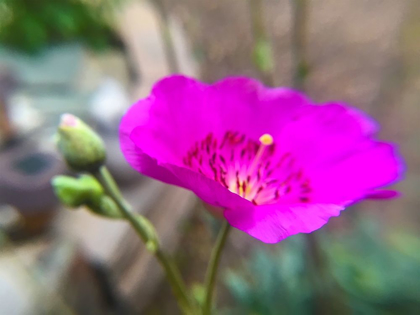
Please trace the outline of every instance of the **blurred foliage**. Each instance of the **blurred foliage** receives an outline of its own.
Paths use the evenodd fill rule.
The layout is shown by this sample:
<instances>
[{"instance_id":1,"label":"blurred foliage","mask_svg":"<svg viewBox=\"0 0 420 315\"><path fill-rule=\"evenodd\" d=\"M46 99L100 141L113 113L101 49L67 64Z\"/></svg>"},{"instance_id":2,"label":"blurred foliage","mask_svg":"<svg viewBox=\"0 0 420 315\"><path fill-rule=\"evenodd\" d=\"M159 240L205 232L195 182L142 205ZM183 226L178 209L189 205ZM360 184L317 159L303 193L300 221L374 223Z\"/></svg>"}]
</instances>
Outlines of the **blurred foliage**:
<instances>
[{"instance_id":1,"label":"blurred foliage","mask_svg":"<svg viewBox=\"0 0 420 315\"><path fill-rule=\"evenodd\" d=\"M265 73L269 73L273 68L274 67L273 56L270 44L267 40L263 40L261 39L256 42L254 49L253 54L254 63L261 72Z\"/></svg>"},{"instance_id":2,"label":"blurred foliage","mask_svg":"<svg viewBox=\"0 0 420 315\"><path fill-rule=\"evenodd\" d=\"M318 233L325 259L324 271L314 269L306 248L305 236L297 235L287 240L274 253L258 249L241 271L230 271L226 274L225 281L228 288L235 301L236 306L232 309L220 310L224 314L257 314L261 315L298 314L315 314L320 291L323 298L323 313L328 314L418 314L420 307L420 249L420 240L412 236L399 234L383 239L373 224L362 223L353 233L339 236Z\"/></svg>"},{"instance_id":3,"label":"blurred foliage","mask_svg":"<svg viewBox=\"0 0 420 315\"><path fill-rule=\"evenodd\" d=\"M0 0L0 43L13 48L30 53L34 53L39 51L48 45L71 41L80 41L95 50L102 50L118 42L118 38L113 30L111 20L111 14L112 10L121 0L6 0Z\"/></svg>"},{"instance_id":4,"label":"blurred foliage","mask_svg":"<svg viewBox=\"0 0 420 315\"><path fill-rule=\"evenodd\" d=\"M418 314L420 310L420 251L420 240L416 237L405 234L391 234L388 239L383 239L379 230L372 222L366 222L350 236L332 240L324 240L326 246L326 252L333 276L337 283L348 296L349 306L354 313L361 314Z\"/></svg>"},{"instance_id":5,"label":"blurred foliage","mask_svg":"<svg viewBox=\"0 0 420 315\"><path fill-rule=\"evenodd\" d=\"M237 307L226 311L226 314L293 314L309 314L312 302L312 293L306 269L306 255L304 239L299 236L290 239L283 243L282 250L278 252L272 253L262 249L257 249L245 266L244 270L239 271L229 271L226 275L226 284L233 297L236 302Z\"/></svg>"}]
</instances>

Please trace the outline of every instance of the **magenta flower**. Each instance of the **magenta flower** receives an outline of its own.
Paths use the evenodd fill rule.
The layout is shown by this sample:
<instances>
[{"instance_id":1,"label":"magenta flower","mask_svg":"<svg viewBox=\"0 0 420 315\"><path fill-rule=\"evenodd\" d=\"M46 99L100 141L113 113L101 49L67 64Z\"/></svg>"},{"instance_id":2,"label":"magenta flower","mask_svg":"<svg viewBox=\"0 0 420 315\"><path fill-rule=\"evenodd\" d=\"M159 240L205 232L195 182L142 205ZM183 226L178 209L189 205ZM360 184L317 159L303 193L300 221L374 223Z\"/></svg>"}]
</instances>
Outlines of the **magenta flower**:
<instances>
[{"instance_id":1,"label":"magenta flower","mask_svg":"<svg viewBox=\"0 0 420 315\"><path fill-rule=\"evenodd\" d=\"M323 226L331 216L336 216L348 205L364 198L385 198L394 196L396 192L377 189L399 179L402 173L402 162L393 145L372 139L378 128L377 124L361 112L340 103L328 103L321 106L315 105L301 93L285 88L266 88L257 81L246 78L228 78L212 85L208 85L184 76L171 76L157 83L148 98L139 101L131 107L122 120L120 128L121 148L128 162L141 173L161 181L191 190L207 204L223 209L223 215L231 225L266 243L278 242L291 235L311 232Z\"/></svg>"}]
</instances>

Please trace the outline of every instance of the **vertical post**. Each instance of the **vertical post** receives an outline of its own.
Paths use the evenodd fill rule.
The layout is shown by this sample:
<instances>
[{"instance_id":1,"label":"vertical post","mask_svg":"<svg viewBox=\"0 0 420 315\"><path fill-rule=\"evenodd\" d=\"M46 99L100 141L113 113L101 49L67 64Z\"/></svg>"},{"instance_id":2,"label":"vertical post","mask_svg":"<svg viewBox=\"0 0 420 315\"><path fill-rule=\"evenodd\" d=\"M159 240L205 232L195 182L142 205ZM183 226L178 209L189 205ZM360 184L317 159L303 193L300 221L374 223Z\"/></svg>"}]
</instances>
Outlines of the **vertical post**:
<instances>
[{"instance_id":1,"label":"vertical post","mask_svg":"<svg viewBox=\"0 0 420 315\"><path fill-rule=\"evenodd\" d=\"M292 12L291 41L291 46L293 62L293 88L303 91L306 89L305 82L309 72L309 65L306 54L308 17L308 0L291 0ZM331 313L331 309L327 301L329 293L325 288L323 282L326 278L326 274L324 256L318 240L315 234L305 234L306 245L310 259L308 260L309 274L309 280L313 288L315 298L314 309L314 313L319 314L324 314Z\"/></svg>"},{"instance_id":2,"label":"vertical post","mask_svg":"<svg viewBox=\"0 0 420 315\"><path fill-rule=\"evenodd\" d=\"M180 72L179 65L172 36L169 24L169 18L166 10L164 6L163 0L152 0L152 3L155 7L158 14L159 25L162 39L164 47L165 54L167 61L168 66L170 73L176 73Z\"/></svg>"},{"instance_id":3,"label":"vertical post","mask_svg":"<svg viewBox=\"0 0 420 315\"><path fill-rule=\"evenodd\" d=\"M6 102L6 99L4 98L0 95L0 134L4 141L4 143L8 143L9 141L13 139L15 133L9 118L8 113Z\"/></svg>"},{"instance_id":4,"label":"vertical post","mask_svg":"<svg viewBox=\"0 0 420 315\"><path fill-rule=\"evenodd\" d=\"M272 53L272 49L264 23L263 0L249 0L249 5L251 17L251 25L254 38L254 42L253 57L254 63L258 69L261 74L263 81L267 84L271 86L275 84L274 74L273 69L274 65Z\"/></svg>"},{"instance_id":5,"label":"vertical post","mask_svg":"<svg viewBox=\"0 0 420 315\"><path fill-rule=\"evenodd\" d=\"M309 72L309 66L306 57L307 26L308 16L308 0L291 0L292 12L291 42L292 55L293 61L293 86L297 89L304 90L305 86L305 80Z\"/></svg>"},{"instance_id":6,"label":"vertical post","mask_svg":"<svg viewBox=\"0 0 420 315\"><path fill-rule=\"evenodd\" d=\"M7 145L9 143L13 140L16 135L16 131L12 124L9 117L8 104L9 99L10 95L17 86L17 81L12 72L11 72L5 67L1 66L0 69L0 134L3 139L3 143Z\"/></svg>"}]
</instances>

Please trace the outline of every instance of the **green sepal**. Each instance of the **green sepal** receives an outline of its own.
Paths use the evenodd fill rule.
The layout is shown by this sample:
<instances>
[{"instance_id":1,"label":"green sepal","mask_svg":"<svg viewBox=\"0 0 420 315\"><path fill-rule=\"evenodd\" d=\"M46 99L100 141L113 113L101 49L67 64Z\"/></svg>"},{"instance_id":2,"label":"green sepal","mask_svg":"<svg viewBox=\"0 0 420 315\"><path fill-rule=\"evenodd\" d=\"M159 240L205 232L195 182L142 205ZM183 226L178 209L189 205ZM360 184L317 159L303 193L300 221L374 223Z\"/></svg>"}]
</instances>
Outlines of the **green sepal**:
<instances>
[{"instance_id":1,"label":"green sepal","mask_svg":"<svg viewBox=\"0 0 420 315\"><path fill-rule=\"evenodd\" d=\"M94 213L109 218L122 219L123 217L118 207L112 199L104 193L103 189L99 182L91 175L82 175L78 178L60 175L53 178L52 181L52 185L55 193L61 203L71 208L76 208L81 206L85 206Z\"/></svg>"},{"instance_id":2,"label":"green sepal","mask_svg":"<svg viewBox=\"0 0 420 315\"><path fill-rule=\"evenodd\" d=\"M141 226L143 231L145 231L146 235L144 235L147 249L151 252L154 253L159 247L159 243L157 234L153 224L145 217L141 215L137 214L135 215L135 219L137 222L137 224Z\"/></svg>"},{"instance_id":3,"label":"green sepal","mask_svg":"<svg viewBox=\"0 0 420 315\"><path fill-rule=\"evenodd\" d=\"M122 219L124 218L115 202L110 197L106 195L103 195L98 198L92 199L90 202L86 203L86 205L90 211L94 212L95 214L114 219Z\"/></svg>"}]
</instances>

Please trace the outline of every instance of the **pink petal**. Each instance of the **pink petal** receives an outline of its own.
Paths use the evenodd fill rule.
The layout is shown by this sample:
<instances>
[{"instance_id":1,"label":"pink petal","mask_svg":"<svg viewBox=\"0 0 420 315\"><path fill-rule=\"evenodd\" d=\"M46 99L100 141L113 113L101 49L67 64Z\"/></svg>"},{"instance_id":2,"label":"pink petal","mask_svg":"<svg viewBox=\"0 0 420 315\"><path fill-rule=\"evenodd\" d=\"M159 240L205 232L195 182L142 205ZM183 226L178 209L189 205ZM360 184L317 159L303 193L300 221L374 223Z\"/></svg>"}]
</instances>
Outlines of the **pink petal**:
<instances>
[{"instance_id":1,"label":"pink petal","mask_svg":"<svg viewBox=\"0 0 420 315\"><path fill-rule=\"evenodd\" d=\"M312 232L326 223L330 217L339 215L344 206L363 198L386 198L395 196L393 192L378 189L401 178L403 163L393 145L376 141L372 138L378 130L378 125L369 117L358 110L339 103L332 103L320 106L313 105L305 96L285 88L265 88L260 82L246 78L229 78L210 85L182 76L171 76L157 83L148 98L139 101L125 114L120 127L121 148L128 162L139 172L156 179L192 190L196 195L211 206L225 209L224 216L235 227L267 243L274 243L294 234ZM269 175L281 182L293 179L293 193L281 197L276 204L261 205L255 206L249 201L230 191L217 181L189 168L184 165L184 157L197 142L201 142L209 134L220 140L227 131L234 131L256 141L263 134L268 133L274 137L275 148L271 167L287 156L289 166L278 167ZM304 188L305 200L300 198ZM239 162L233 157L231 163Z\"/></svg>"},{"instance_id":2,"label":"pink petal","mask_svg":"<svg viewBox=\"0 0 420 315\"><path fill-rule=\"evenodd\" d=\"M217 135L222 135L228 130L240 131L257 139L264 133L270 132L275 133L285 124L296 111L308 105L306 98L300 94L291 90L283 88L271 89L266 88L256 80L245 78L231 78L223 80L212 85L207 85L195 80L182 76L171 76L157 83L148 98L137 102L126 114L122 120L120 130L121 148L128 161L135 169L148 176L184 187L186 185L168 173L162 165L167 164L183 167L182 159L194 143L201 140L210 132ZM192 187L193 192L197 189Z\"/></svg>"},{"instance_id":3,"label":"pink petal","mask_svg":"<svg viewBox=\"0 0 420 315\"><path fill-rule=\"evenodd\" d=\"M396 150L392 145L371 140L372 134L378 130L377 124L370 118L359 111L341 104L332 103L324 105L305 108L291 121L284 127L278 140L281 144L280 153L290 152L292 156L296 158L298 162L310 179L313 192L311 201L321 203L347 204L365 197L375 189L392 183L399 179L403 172L402 161Z\"/></svg>"},{"instance_id":4,"label":"pink petal","mask_svg":"<svg viewBox=\"0 0 420 315\"><path fill-rule=\"evenodd\" d=\"M375 190L377 191L373 191L367 194L366 198L373 199L390 199L398 197L401 195L400 192L393 190Z\"/></svg>"},{"instance_id":5,"label":"pink petal","mask_svg":"<svg viewBox=\"0 0 420 315\"><path fill-rule=\"evenodd\" d=\"M147 110L151 103L148 99L136 103L136 105L131 107L122 119L120 126L120 147L128 163L136 170L145 175L162 181L169 184L177 185L181 185L181 182L168 170L158 165L156 160L145 154L144 154L142 150L138 148L130 138L131 131L136 127L138 123L144 123L147 119Z\"/></svg>"},{"instance_id":6,"label":"pink petal","mask_svg":"<svg viewBox=\"0 0 420 315\"><path fill-rule=\"evenodd\" d=\"M175 165L167 164L161 165L166 168L176 176L182 184L181 186L193 191L200 199L209 204L216 207L229 208L242 209L244 210L249 209L253 206L251 202L230 191L217 182L201 174L183 167L179 167Z\"/></svg>"},{"instance_id":7,"label":"pink petal","mask_svg":"<svg viewBox=\"0 0 420 315\"><path fill-rule=\"evenodd\" d=\"M330 217L339 215L340 211L345 207L332 204L298 204L292 205L273 204L269 205L255 206L252 211L230 210L225 210L224 215L227 221L233 226L266 243L276 243L292 235L300 233L310 233L326 224Z\"/></svg>"},{"instance_id":8,"label":"pink petal","mask_svg":"<svg viewBox=\"0 0 420 315\"><path fill-rule=\"evenodd\" d=\"M216 130L220 130L224 133L228 130L233 130L246 135L251 138L257 139L263 134L268 133L276 136L284 125L288 122L294 114L303 108L309 107L310 101L302 94L287 88L270 88L264 87L260 82L248 78L234 77L222 80L209 87L209 97L208 101L212 107L207 107L208 114L208 118L216 122L212 131Z\"/></svg>"},{"instance_id":9,"label":"pink petal","mask_svg":"<svg viewBox=\"0 0 420 315\"><path fill-rule=\"evenodd\" d=\"M361 147L342 159L313 172L313 182L316 192L314 199L317 202L351 202L362 198L375 196L375 189L392 183L400 179L404 169L403 164L395 149L391 144L371 141L366 141ZM380 192L376 192L377 197Z\"/></svg>"},{"instance_id":10,"label":"pink petal","mask_svg":"<svg viewBox=\"0 0 420 315\"><path fill-rule=\"evenodd\" d=\"M348 154L361 142L365 141L368 136L377 129L376 125L372 119L351 108L339 103L324 104L326 105L306 107L294 116L282 130L277 142L281 144L281 150L284 152L291 152L306 168L312 166L320 166L327 164Z\"/></svg>"}]
</instances>

